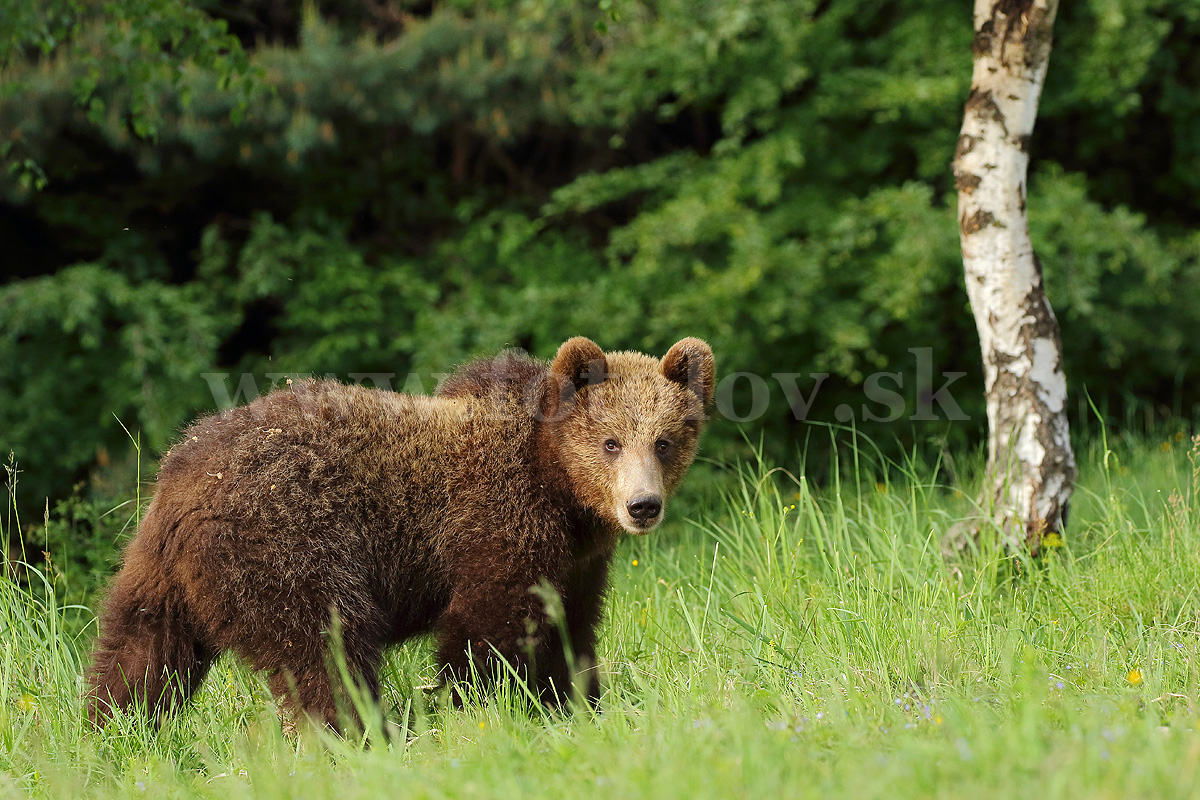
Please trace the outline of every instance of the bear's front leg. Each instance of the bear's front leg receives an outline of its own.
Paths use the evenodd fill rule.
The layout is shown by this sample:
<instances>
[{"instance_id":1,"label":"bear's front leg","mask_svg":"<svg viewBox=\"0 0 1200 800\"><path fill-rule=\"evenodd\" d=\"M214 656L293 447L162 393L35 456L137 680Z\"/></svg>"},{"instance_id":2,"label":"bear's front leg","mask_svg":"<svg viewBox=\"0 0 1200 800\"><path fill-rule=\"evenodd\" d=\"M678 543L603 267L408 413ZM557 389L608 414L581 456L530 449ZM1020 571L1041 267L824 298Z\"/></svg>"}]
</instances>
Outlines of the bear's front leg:
<instances>
[{"instance_id":1,"label":"bear's front leg","mask_svg":"<svg viewBox=\"0 0 1200 800\"><path fill-rule=\"evenodd\" d=\"M611 552L607 551L582 562L574 568L568 578L564 603L567 630L570 637L574 659L572 678L581 695L593 708L597 708L602 690L600 679L601 672L596 655L596 631L602 618L605 597L607 590Z\"/></svg>"},{"instance_id":2,"label":"bear's front leg","mask_svg":"<svg viewBox=\"0 0 1200 800\"><path fill-rule=\"evenodd\" d=\"M543 701L569 696L571 677L560 652L561 642L540 598L529 590L541 582L540 578L514 575L501 580L492 579L458 582L454 588L450 604L437 622L438 655L444 681L474 681L486 687L505 673L526 681Z\"/></svg>"}]
</instances>

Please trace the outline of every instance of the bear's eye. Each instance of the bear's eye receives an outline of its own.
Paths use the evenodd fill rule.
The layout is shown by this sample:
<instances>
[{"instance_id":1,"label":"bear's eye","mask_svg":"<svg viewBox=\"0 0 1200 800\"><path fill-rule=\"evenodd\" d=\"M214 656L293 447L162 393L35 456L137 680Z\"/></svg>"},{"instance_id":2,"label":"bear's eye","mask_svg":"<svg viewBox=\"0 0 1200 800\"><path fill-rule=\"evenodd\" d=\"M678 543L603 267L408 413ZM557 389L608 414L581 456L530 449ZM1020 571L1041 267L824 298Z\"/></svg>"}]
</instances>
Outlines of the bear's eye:
<instances>
[{"instance_id":1,"label":"bear's eye","mask_svg":"<svg viewBox=\"0 0 1200 800\"><path fill-rule=\"evenodd\" d=\"M671 443L665 439L658 439L655 444L655 448L658 455L665 455L670 451Z\"/></svg>"},{"instance_id":2,"label":"bear's eye","mask_svg":"<svg viewBox=\"0 0 1200 800\"><path fill-rule=\"evenodd\" d=\"M616 441L612 439L605 440L604 446L605 450L610 453L618 453L621 449L621 445Z\"/></svg>"}]
</instances>

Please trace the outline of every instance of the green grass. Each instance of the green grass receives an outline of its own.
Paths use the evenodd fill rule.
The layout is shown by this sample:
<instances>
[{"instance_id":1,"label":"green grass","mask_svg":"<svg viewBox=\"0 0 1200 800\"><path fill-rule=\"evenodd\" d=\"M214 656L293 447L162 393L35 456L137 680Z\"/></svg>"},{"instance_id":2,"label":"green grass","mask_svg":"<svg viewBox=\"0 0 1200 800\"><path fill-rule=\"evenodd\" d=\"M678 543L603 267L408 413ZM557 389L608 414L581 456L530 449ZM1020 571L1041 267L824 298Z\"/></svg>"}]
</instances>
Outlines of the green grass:
<instances>
[{"instance_id":1,"label":"green grass","mask_svg":"<svg viewBox=\"0 0 1200 800\"><path fill-rule=\"evenodd\" d=\"M939 537L952 522L976 512L969 477L961 491L932 482L930 469L910 464L878 483L864 451L829 489L814 491L799 473L753 466L720 480L699 474L683 504L692 520L675 519L658 535L624 542L619 552L601 651L611 678L602 713L542 716L525 709L513 689L454 711L433 703L420 688L434 677L427 643L395 650L385 675L391 722L403 733L393 745L356 743L284 734L262 681L230 659L220 662L189 710L156 733L128 719L99 734L86 732L79 680L91 632L68 634L52 586L30 589L0 580L0 797L410 797L608 796L616 798L777 797L1190 796L1200 790L1200 593L1200 482L1190 441L1172 438L1090 445L1080 453L1082 474L1065 547L1034 563L1018 563L986 549L954 571L939 556Z\"/></svg>"}]
</instances>

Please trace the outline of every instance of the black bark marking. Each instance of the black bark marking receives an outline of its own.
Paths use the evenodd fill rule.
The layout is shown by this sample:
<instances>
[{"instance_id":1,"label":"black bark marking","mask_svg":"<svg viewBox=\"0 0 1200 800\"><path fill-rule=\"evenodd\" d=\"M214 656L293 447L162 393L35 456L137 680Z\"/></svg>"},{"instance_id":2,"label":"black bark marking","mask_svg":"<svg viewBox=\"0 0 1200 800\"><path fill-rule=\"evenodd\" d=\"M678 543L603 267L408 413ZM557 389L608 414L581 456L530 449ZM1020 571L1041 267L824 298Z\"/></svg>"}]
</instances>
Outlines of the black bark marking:
<instances>
[{"instance_id":1,"label":"black bark marking","mask_svg":"<svg viewBox=\"0 0 1200 800\"><path fill-rule=\"evenodd\" d=\"M1010 41L1016 41L1024 38L1024 28L1018 31L1018 27L1023 22L1027 23L1033 4L1033 0L998 0L992 7L989 19L985 20L975 33L971 48L972 52L976 57L994 55L1003 61L1005 45ZM997 24L997 16L1004 16L1002 32ZM997 37L999 41L999 52L996 52ZM1013 37L1014 30L1018 32L1017 37Z\"/></svg>"},{"instance_id":2,"label":"black bark marking","mask_svg":"<svg viewBox=\"0 0 1200 800\"><path fill-rule=\"evenodd\" d=\"M1027 67L1032 69L1048 61L1052 45L1053 35L1052 27L1054 18L1047 19L1046 8L1033 7L1031 11L1024 37L1025 53L1025 63Z\"/></svg>"},{"instance_id":3,"label":"black bark marking","mask_svg":"<svg viewBox=\"0 0 1200 800\"><path fill-rule=\"evenodd\" d=\"M1007 67L1006 49L1009 44L1022 46L1025 67L1032 67L1045 61L1048 57L1052 39L1051 25L1047 25L1045 9L1035 5L1034 0L998 0L993 4L989 17L976 32L972 45L972 52L977 57L993 57Z\"/></svg>"},{"instance_id":4,"label":"black bark marking","mask_svg":"<svg viewBox=\"0 0 1200 800\"><path fill-rule=\"evenodd\" d=\"M957 143L955 157L957 159L971 152L974 148L978 141L977 137L972 136L968 134L961 134Z\"/></svg>"},{"instance_id":5,"label":"black bark marking","mask_svg":"<svg viewBox=\"0 0 1200 800\"><path fill-rule=\"evenodd\" d=\"M971 48L973 54L977 57L990 54L992 46L992 41L995 31L994 21L990 19L984 22L980 29L976 31Z\"/></svg>"},{"instance_id":6,"label":"black bark marking","mask_svg":"<svg viewBox=\"0 0 1200 800\"><path fill-rule=\"evenodd\" d=\"M972 194L979 185L981 181L981 176L963 171L955 171L955 181L958 191L969 195Z\"/></svg>"},{"instance_id":7,"label":"black bark marking","mask_svg":"<svg viewBox=\"0 0 1200 800\"><path fill-rule=\"evenodd\" d=\"M1034 273L1034 283L1024 302L1027 314L1034 317L1034 330L1036 336L1053 338L1057 341L1059 337L1059 326L1046 299L1043 284L1043 269L1039 259L1034 253L1033 257ZM1061 354L1061 343L1059 343L1059 351Z\"/></svg>"},{"instance_id":8,"label":"black bark marking","mask_svg":"<svg viewBox=\"0 0 1200 800\"><path fill-rule=\"evenodd\" d=\"M1029 14L1034 4L1034 0L997 0L992 9L992 19L994 19L997 13L1001 13L1011 22Z\"/></svg>"},{"instance_id":9,"label":"black bark marking","mask_svg":"<svg viewBox=\"0 0 1200 800\"><path fill-rule=\"evenodd\" d=\"M995 54L1001 63L1007 65L1005 54L1007 45L1010 41L1014 43L1021 42L1025 39L1028 29L1028 20L1033 4L1033 0L997 0L991 11L991 20L995 28L996 15L1004 15L1004 31L1000 39L999 53Z\"/></svg>"},{"instance_id":10,"label":"black bark marking","mask_svg":"<svg viewBox=\"0 0 1200 800\"><path fill-rule=\"evenodd\" d=\"M968 217L964 215L960 221L960 226L964 236L969 236L996 222L995 217L992 213L982 209L980 209Z\"/></svg>"},{"instance_id":11,"label":"black bark marking","mask_svg":"<svg viewBox=\"0 0 1200 800\"><path fill-rule=\"evenodd\" d=\"M965 105L965 114L975 114L985 119L989 118L999 124L1006 137L1008 133L1005 117L990 91L982 91L974 86L971 90Z\"/></svg>"}]
</instances>

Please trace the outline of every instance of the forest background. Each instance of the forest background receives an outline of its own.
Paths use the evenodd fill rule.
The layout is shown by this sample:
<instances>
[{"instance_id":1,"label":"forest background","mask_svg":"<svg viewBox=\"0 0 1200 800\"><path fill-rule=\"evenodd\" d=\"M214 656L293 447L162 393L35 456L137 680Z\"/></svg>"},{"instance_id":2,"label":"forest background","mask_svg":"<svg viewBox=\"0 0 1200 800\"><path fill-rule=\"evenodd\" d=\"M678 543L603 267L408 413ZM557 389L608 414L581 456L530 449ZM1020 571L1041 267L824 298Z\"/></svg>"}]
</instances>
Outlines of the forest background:
<instances>
[{"instance_id":1,"label":"forest background","mask_svg":"<svg viewBox=\"0 0 1200 800\"><path fill-rule=\"evenodd\" d=\"M569 335L588 335L605 347L661 352L684 334L710 340L722 375L761 375L770 401L757 407L752 378L738 379L705 448L718 463L761 441L769 454L786 459L822 424L861 428L883 449L951 454L977 446L985 429L977 338L963 288L951 161L970 79L970 10L951 0L734 0L450 2L334 0L303 6L270 0L185 5L139 0L122 4L147 15L138 22L79 14L69 42L51 41L59 23L37 11L86 8L70 1L33 5L21 29L5 26L0 77L0 143L8 169L0 178L0 447L20 485L16 509L37 545L72 562L81 588L110 569L115 537L133 513L109 513L189 418L221 404L212 376L233 395L243 374L264 390L274 374L394 375L393 388L426 390L463 359L514 345L546 357ZM1200 276L1200 2L1087 0L1063 5L1036 132L1028 200L1033 238L1060 323L1075 424L1149 428L1194 416ZM869 380L888 371L906 406L902 413L870 404ZM828 372L801 421L775 373L791 375L805 398ZM931 394L956 372L951 393L967 420L952 422Z\"/></svg>"}]
</instances>

